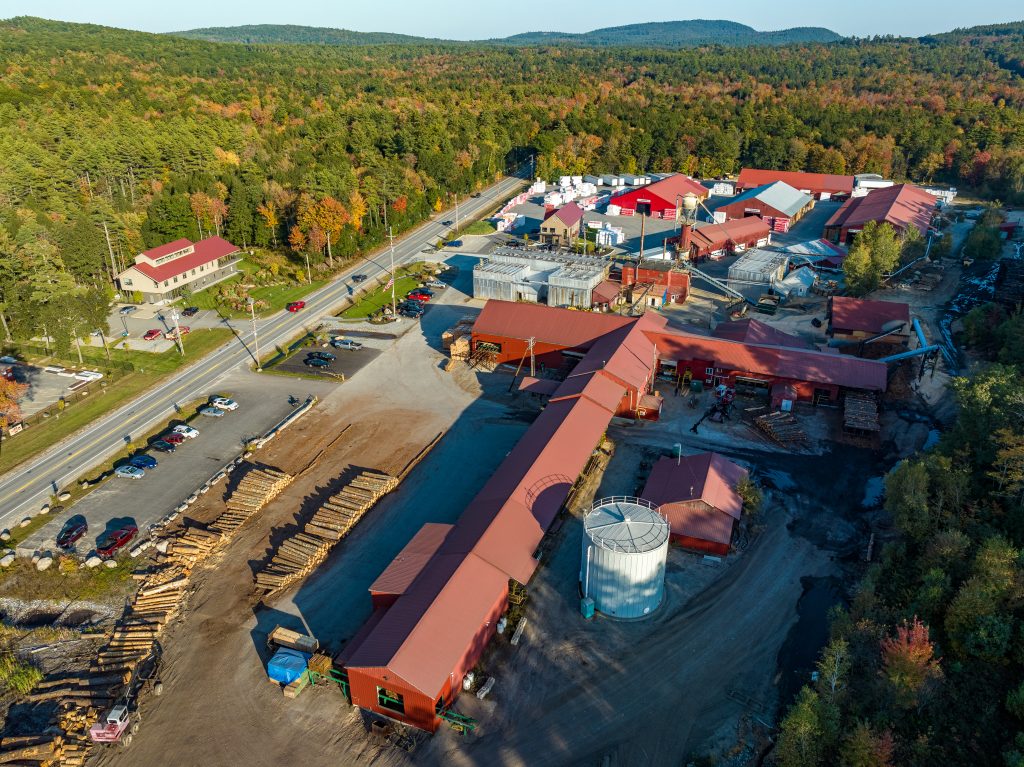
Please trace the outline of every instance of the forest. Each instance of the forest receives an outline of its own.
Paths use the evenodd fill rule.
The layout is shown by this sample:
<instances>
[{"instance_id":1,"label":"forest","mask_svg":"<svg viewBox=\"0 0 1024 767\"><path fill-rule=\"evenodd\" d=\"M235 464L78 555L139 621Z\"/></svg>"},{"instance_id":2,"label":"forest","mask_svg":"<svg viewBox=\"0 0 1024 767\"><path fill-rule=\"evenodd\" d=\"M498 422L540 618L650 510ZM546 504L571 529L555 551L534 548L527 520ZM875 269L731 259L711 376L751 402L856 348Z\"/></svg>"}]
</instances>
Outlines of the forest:
<instances>
[{"instance_id":1,"label":"forest","mask_svg":"<svg viewBox=\"0 0 1024 767\"><path fill-rule=\"evenodd\" d=\"M266 46L216 43L29 18L0 21L0 154L0 312L5 338L18 340L47 333L63 348L97 319L84 313L89 291L110 292L110 277L142 249L171 239L219 233L238 244L303 252L321 273L383 241L385 213L397 232L412 225L452 198L480 187L534 154L539 176L600 171L682 171L704 178L738 171L742 165L828 172L876 172L899 179L956 183L1008 202L1024 196L1024 85L1018 73L1023 37L1019 25L931 40L871 40L742 49L720 46L675 50L444 45Z\"/></svg>"}]
</instances>

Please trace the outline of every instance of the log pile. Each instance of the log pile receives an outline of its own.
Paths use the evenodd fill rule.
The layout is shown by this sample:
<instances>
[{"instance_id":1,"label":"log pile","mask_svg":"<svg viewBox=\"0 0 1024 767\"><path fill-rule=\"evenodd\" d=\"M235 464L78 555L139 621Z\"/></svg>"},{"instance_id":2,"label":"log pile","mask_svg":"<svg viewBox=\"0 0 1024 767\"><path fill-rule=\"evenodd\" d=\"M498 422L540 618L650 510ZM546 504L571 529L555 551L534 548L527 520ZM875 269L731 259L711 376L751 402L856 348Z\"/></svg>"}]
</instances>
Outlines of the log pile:
<instances>
[{"instance_id":1,"label":"log pile","mask_svg":"<svg viewBox=\"0 0 1024 767\"><path fill-rule=\"evenodd\" d=\"M320 508L313 515L297 534L287 539L277 548L268 564L255 575L256 590L268 593L281 589L306 576L324 561L333 546L344 537L379 499L398 485L398 478L382 473L364 470L338 493L334 495Z\"/></svg>"},{"instance_id":2,"label":"log pile","mask_svg":"<svg viewBox=\"0 0 1024 767\"><path fill-rule=\"evenodd\" d=\"M211 525L210 529L226 537L230 536L264 506L274 499L294 478L285 472L271 467L255 467L246 473L227 500L226 505L227 510Z\"/></svg>"},{"instance_id":3,"label":"log pile","mask_svg":"<svg viewBox=\"0 0 1024 767\"><path fill-rule=\"evenodd\" d=\"M844 404L844 431L855 434L876 433L880 432L880 426L878 414L878 405L876 397L869 392L849 391L845 393Z\"/></svg>"},{"instance_id":4,"label":"log pile","mask_svg":"<svg viewBox=\"0 0 1024 767\"><path fill-rule=\"evenodd\" d=\"M59 733L47 733L38 735L9 736L0 741L0 765L20 765L38 767L53 765L67 765L71 767L77 767L84 764L89 743L87 738Z\"/></svg>"},{"instance_id":5,"label":"log pile","mask_svg":"<svg viewBox=\"0 0 1024 767\"><path fill-rule=\"evenodd\" d=\"M759 416L754 419L758 428L779 444L784 446L803 445L807 442L806 435L793 413L779 411Z\"/></svg>"},{"instance_id":6,"label":"log pile","mask_svg":"<svg viewBox=\"0 0 1024 767\"><path fill-rule=\"evenodd\" d=\"M206 559L221 543L223 539L220 533L200 529L191 527L187 527L171 540L168 546L166 560L189 571L199 562Z\"/></svg>"}]
</instances>

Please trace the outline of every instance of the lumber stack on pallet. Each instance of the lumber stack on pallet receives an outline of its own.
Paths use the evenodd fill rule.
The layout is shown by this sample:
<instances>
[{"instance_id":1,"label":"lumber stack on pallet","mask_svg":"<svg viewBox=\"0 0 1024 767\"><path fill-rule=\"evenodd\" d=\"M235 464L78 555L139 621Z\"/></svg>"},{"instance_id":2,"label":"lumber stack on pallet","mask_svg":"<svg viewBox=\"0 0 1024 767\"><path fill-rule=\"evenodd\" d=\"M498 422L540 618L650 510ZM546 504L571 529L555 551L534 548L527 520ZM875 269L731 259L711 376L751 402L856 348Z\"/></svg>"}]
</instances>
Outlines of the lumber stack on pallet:
<instances>
[{"instance_id":1,"label":"lumber stack on pallet","mask_svg":"<svg viewBox=\"0 0 1024 767\"><path fill-rule=\"evenodd\" d=\"M755 417L755 423L759 429L780 445L789 446L806 444L806 435L793 413L783 412L775 412Z\"/></svg>"},{"instance_id":2,"label":"lumber stack on pallet","mask_svg":"<svg viewBox=\"0 0 1024 767\"><path fill-rule=\"evenodd\" d=\"M369 509L385 494L397 487L399 479L380 472L364 471L359 474L315 512L299 532L282 543L274 553L270 561L255 577L256 589L265 592L272 592L285 587L307 575L323 562L334 545L347 535Z\"/></svg>"},{"instance_id":3,"label":"lumber stack on pallet","mask_svg":"<svg viewBox=\"0 0 1024 767\"><path fill-rule=\"evenodd\" d=\"M291 475L272 467L255 467L246 473L225 503L227 509L209 528L226 537L230 536L252 516L284 490L293 479Z\"/></svg>"},{"instance_id":4,"label":"lumber stack on pallet","mask_svg":"<svg viewBox=\"0 0 1024 767\"><path fill-rule=\"evenodd\" d=\"M876 433L880 431L877 398L872 394L867 392L849 391L845 394L844 403L844 430L853 434Z\"/></svg>"}]
</instances>

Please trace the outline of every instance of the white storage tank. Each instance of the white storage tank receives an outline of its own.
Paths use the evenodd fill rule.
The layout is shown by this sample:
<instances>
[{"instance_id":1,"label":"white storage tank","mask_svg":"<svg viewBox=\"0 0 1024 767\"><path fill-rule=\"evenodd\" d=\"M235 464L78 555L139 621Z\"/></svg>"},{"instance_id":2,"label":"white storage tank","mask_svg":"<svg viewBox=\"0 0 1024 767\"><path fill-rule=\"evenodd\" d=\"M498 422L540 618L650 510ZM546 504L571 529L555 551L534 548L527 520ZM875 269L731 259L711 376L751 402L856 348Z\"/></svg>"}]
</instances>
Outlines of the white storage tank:
<instances>
[{"instance_id":1,"label":"white storage tank","mask_svg":"<svg viewBox=\"0 0 1024 767\"><path fill-rule=\"evenodd\" d=\"M620 619L640 619L652 614L661 604L664 594L665 569L669 540L669 526L667 521L650 502L638 498L615 496L596 501L584 521L580 580L583 599L592 598L597 611L609 617Z\"/></svg>"}]
</instances>

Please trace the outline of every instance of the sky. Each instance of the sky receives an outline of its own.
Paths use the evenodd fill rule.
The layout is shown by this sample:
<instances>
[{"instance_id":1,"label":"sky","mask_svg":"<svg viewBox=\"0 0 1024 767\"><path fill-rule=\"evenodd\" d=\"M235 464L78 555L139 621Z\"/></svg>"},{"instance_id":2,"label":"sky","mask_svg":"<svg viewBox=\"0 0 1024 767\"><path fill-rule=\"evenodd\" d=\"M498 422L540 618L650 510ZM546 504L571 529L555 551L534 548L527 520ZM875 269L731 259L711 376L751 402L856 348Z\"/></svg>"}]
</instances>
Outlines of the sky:
<instances>
[{"instance_id":1,"label":"sky","mask_svg":"<svg viewBox=\"0 0 1024 767\"><path fill-rule=\"evenodd\" d=\"M549 0L517 0L513 3L482 0L390 0L380 3L351 0L224 0L176 0L172 2L125 0L0 0L0 18L25 15L156 32L175 31L203 27L269 23L332 27L366 31L392 32L450 39L482 39L532 31L580 32L603 27L643 22L701 18L723 18L764 30L801 26L823 26L848 37L886 34L917 36L964 27L1024 19L1024 6L1008 0L859 0L855 2L792 0L733 0L726 5L651 3L646 9L621 0L590 0L573 3L554 3Z\"/></svg>"}]
</instances>

